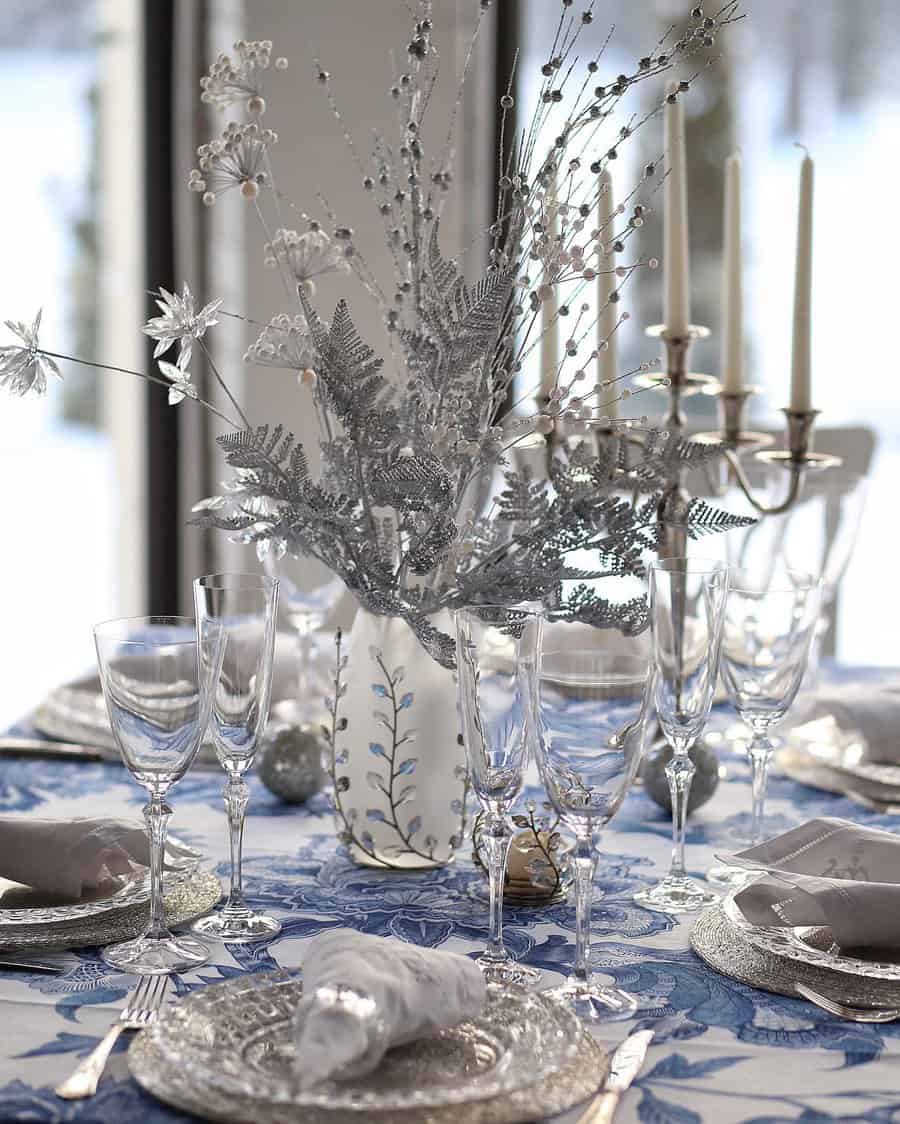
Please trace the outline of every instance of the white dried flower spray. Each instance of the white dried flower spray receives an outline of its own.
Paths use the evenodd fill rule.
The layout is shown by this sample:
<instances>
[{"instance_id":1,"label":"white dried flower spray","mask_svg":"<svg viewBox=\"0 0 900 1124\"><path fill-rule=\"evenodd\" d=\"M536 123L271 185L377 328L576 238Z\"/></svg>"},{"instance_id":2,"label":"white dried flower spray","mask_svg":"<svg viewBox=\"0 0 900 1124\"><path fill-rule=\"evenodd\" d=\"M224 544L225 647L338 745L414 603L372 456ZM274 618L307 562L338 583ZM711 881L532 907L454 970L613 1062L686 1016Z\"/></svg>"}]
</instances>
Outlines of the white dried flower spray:
<instances>
[{"instance_id":1,"label":"white dried flower spray","mask_svg":"<svg viewBox=\"0 0 900 1124\"><path fill-rule=\"evenodd\" d=\"M213 105L220 110L239 105L250 113L260 115L265 112L263 77L271 64L272 41L268 40L256 41L239 40L234 45L234 57L224 53L220 54L211 66L207 76L200 79L201 101ZM280 63L287 60L274 60L279 70L284 68Z\"/></svg>"},{"instance_id":2,"label":"white dried flower spray","mask_svg":"<svg viewBox=\"0 0 900 1124\"><path fill-rule=\"evenodd\" d=\"M277 142L277 135L273 130L262 128L254 122L242 125L231 121L220 137L197 148L198 166L190 172L188 184L190 190L201 193L205 204L211 205L222 195L237 188L245 200L256 201L261 188L268 184L267 161L269 148Z\"/></svg>"},{"instance_id":3,"label":"white dried flower spray","mask_svg":"<svg viewBox=\"0 0 900 1124\"><path fill-rule=\"evenodd\" d=\"M310 284L318 276L339 271L349 271L350 265L341 246L320 229L312 229L302 234L295 230L277 229L271 241L264 243L265 265L271 268L283 265L296 284L304 285L307 295L314 295L314 290Z\"/></svg>"},{"instance_id":4,"label":"white dried flower spray","mask_svg":"<svg viewBox=\"0 0 900 1124\"><path fill-rule=\"evenodd\" d=\"M303 315L290 316L281 314L274 317L263 329L257 339L244 354L244 361L260 365L302 371L313 366L316 360L315 346Z\"/></svg>"}]
</instances>

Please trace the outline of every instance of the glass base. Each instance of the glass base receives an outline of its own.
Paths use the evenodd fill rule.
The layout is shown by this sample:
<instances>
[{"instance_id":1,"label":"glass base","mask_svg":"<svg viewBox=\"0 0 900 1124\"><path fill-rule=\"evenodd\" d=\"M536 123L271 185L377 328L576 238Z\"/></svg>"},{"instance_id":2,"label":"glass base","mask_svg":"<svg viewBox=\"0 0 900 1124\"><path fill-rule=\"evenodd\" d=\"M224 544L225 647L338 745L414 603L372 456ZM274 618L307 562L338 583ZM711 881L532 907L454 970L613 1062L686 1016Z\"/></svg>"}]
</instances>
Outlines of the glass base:
<instances>
[{"instance_id":1,"label":"glass base","mask_svg":"<svg viewBox=\"0 0 900 1124\"><path fill-rule=\"evenodd\" d=\"M483 956L475 960L487 982L531 988L542 978L540 972L511 958L497 959Z\"/></svg>"},{"instance_id":2,"label":"glass base","mask_svg":"<svg viewBox=\"0 0 900 1124\"><path fill-rule=\"evenodd\" d=\"M156 938L143 936L104 948L101 952L101 957L104 962L123 972L142 975L157 975L188 971L206 964L210 958L210 950L206 945L189 937L170 934L164 937Z\"/></svg>"},{"instance_id":3,"label":"glass base","mask_svg":"<svg viewBox=\"0 0 900 1124\"><path fill-rule=\"evenodd\" d=\"M671 875L649 889L636 893L633 898L636 903L650 909L673 914L695 912L710 906L719 900L720 894L696 879L686 876L676 877Z\"/></svg>"},{"instance_id":4,"label":"glass base","mask_svg":"<svg viewBox=\"0 0 900 1124\"><path fill-rule=\"evenodd\" d=\"M281 923L275 918L248 910L232 913L226 908L195 921L191 927L196 932L204 936L230 943L250 943L269 939L278 935L281 931Z\"/></svg>"},{"instance_id":5,"label":"glass base","mask_svg":"<svg viewBox=\"0 0 900 1124\"><path fill-rule=\"evenodd\" d=\"M589 1024L621 1020L631 1018L637 1010L638 1002L636 996L617 988L600 986L573 980L542 993L566 1004L578 1017Z\"/></svg>"},{"instance_id":6,"label":"glass base","mask_svg":"<svg viewBox=\"0 0 900 1124\"><path fill-rule=\"evenodd\" d=\"M716 886L725 889L737 889L752 880L759 872L736 866L732 866L722 863L715 863L706 873L706 880Z\"/></svg>"}]
</instances>

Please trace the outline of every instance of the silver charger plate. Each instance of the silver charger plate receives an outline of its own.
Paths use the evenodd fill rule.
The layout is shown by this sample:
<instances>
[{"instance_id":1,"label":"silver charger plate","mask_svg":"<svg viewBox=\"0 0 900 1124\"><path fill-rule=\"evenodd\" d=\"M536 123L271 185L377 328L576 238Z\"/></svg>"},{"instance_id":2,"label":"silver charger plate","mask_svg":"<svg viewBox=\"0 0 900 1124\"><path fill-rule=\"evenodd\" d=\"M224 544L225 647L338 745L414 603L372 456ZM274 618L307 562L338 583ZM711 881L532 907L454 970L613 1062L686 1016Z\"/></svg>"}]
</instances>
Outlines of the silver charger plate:
<instances>
[{"instance_id":1,"label":"silver charger plate","mask_svg":"<svg viewBox=\"0 0 900 1124\"><path fill-rule=\"evenodd\" d=\"M743 915L733 895L729 895L722 903L722 910L727 919L751 944L770 954L785 959L871 979L900 981L900 948L892 956L890 950L855 950L856 956L843 951L835 944L830 929L823 926L759 926L752 923Z\"/></svg>"},{"instance_id":2,"label":"silver charger plate","mask_svg":"<svg viewBox=\"0 0 900 1124\"><path fill-rule=\"evenodd\" d=\"M751 986L779 994L796 997L795 984L799 982L849 1005L900 1005L900 983L848 974L818 965L787 959L760 948L749 941L744 933L729 920L720 903L701 914L694 926L690 939L693 950L708 965L722 974Z\"/></svg>"},{"instance_id":3,"label":"silver charger plate","mask_svg":"<svg viewBox=\"0 0 900 1124\"><path fill-rule=\"evenodd\" d=\"M545 996L493 985L483 1014L435 1037L392 1050L373 1074L302 1091L294 1078L293 1016L302 993L302 980L287 971L244 976L191 993L132 1043L128 1058L132 1074L146 1090L167 1103L215 1121L263 1124L362 1124L371 1120L395 1124L518 1124L563 1111L595 1092L605 1074L605 1054L568 1009Z\"/></svg>"},{"instance_id":4,"label":"silver charger plate","mask_svg":"<svg viewBox=\"0 0 900 1124\"><path fill-rule=\"evenodd\" d=\"M122 906L99 913L87 914L61 922L32 925L11 926L0 932L0 948L17 951L30 948L65 949L103 945L139 936L149 922L149 900L146 896L141 902ZM172 878L168 871L164 883L164 902L167 920L170 926L181 925L210 911L220 901L222 890L218 879L213 873L194 870Z\"/></svg>"}]
</instances>

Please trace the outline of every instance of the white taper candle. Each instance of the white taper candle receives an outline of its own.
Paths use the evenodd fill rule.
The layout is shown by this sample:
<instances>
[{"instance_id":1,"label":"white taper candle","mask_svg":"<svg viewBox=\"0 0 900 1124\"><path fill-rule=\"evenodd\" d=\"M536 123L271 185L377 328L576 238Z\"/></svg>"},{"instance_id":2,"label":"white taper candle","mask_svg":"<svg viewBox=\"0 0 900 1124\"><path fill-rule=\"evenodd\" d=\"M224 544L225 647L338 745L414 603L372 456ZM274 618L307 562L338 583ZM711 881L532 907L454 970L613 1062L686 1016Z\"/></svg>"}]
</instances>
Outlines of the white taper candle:
<instances>
[{"instance_id":1,"label":"white taper candle","mask_svg":"<svg viewBox=\"0 0 900 1124\"><path fill-rule=\"evenodd\" d=\"M807 153L801 164L796 253L793 322L792 367L790 408L797 411L811 410L811 304L813 213L813 162Z\"/></svg>"},{"instance_id":2,"label":"white taper candle","mask_svg":"<svg viewBox=\"0 0 900 1124\"><path fill-rule=\"evenodd\" d=\"M684 113L682 101L677 98L665 103L665 142L668 171L665 180L664 231L664 324L670 332L680 335L687 334L690 322L689 241ZM678 85L672 82L668 88L668 95L677 94Z\"/></svg>"},{"instance_id":3,"label":"white taper candle","mask_svg":"<svg viewBox=\"0 0 900 1124\"><path fill-rule=\"evenodd\" d=\"M721 345L720 374L725 392L738 393L744 391L743 350L743 310L741 232L741 158L736 152L725 160L724 235L722 282L721 331Z\"/></svg>"},{"instance_id":4,"label":"white taper candle","mask_svg":"<svg viewBox=\"0 0 900 1124\"><path fill-rule=\"evenodd\" d=\"M541 397L547 398L556 385L557 373L559 365L559 326L557 292L552 278L549 273L544 276L543 283L551 287L551 293L541 304L540 388ZM554 247L560 231L556 185L555 180L546 190L546 206L548 226L547 235ZM557 256L554 250L553 259Z\"/></svg>"},{"instance_id":5,"label":"white taper candle","mask_svg":"<svg viewBox=\"0 0 900 1124\"><path fill-rule=\"evenodd\" d=\"M609 303L609 293L617 287L616 269L616 254L612 246L615 239L614 217L615 213L615 203L610 172L607 168L600 174L599 185L598 226L601 232L600 240L601 252L598 258L597 296L599 311L597 327L598 364L597 369L598 392L596 399L602 415L614 420L618 415L618 395L621 389L616 381L619 376L617 338L615 330L618 318L618 303ZM611 386L604 388L604 382L612 382Z\"/></svg>"}]
</instances>

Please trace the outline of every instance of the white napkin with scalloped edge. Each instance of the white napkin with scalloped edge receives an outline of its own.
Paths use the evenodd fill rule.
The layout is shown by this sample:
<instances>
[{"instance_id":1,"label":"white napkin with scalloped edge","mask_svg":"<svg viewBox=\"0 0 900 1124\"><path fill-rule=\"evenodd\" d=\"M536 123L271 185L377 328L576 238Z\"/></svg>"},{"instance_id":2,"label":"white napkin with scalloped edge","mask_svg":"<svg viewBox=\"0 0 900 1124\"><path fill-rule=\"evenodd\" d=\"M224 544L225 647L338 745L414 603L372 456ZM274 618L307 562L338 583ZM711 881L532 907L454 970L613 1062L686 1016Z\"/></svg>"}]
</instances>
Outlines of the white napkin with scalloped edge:
<instances>
[{"instance_id":1,"label":"white napkin with scalloped edge","mask_svg":"<svg viewBox=\"0 0 900 1124\"><path fill-rule=\"evenodd\" d=\"M303 998L295 1015L296 1071L302 1087L311 1087L323 1081L362 1075L375 1069L389 1048L433 1035L479 1014L485 1004L486 988L483 975L475 961L456 953L419 947L403 941L340 929L321 933L311 941L303 963Z\"/></svg>"},{"instance_id":2,"label":"white napkin with scalloped edge","mask_svg":"<svg viewBox=\"0 0 900 1124\"><path fill-rule=\"evenodd\" d=\"M748 921L760 926L828 926L837 944L843 948L866 947L900 948L900 835L834 818L820 818L809 821L758 846L724 858L725 862L763 871L763 876L735 894L734 900Z\"/></svg>"}]
</instances>

